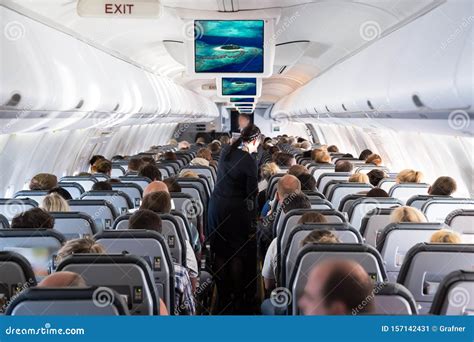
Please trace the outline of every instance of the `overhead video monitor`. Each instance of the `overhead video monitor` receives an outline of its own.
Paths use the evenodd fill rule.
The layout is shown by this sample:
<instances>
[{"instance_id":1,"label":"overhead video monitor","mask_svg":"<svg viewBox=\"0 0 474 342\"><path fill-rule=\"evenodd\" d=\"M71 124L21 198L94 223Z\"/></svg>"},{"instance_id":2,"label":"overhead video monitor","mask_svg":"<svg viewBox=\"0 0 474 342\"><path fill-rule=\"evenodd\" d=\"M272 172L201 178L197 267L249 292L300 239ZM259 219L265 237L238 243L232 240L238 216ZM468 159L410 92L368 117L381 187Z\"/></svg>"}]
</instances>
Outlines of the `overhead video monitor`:
<instances>
[{"instance_id":1,"label":"overhead video monitor","mask_svg":"<svg viewBox=\"0 0 474 342\"><path fill-rule=\"evenodd\" d=\"M261 79L255 78L223 78L221 79L217 79L217 92L219 96L225 97L242 96L246 96L259 97L261 94Z\"/></svg>"},{"instance_id":2,"label":"overhead video monitor","mask_svg":"<svg viewBox=\"0 0 474 342\"><path fill-rule=\"evenodd\" d=\"M253 98L245 98L235 97L231 97L230 100L231 103L251 103L255 102L255 99Z\"/></svg>"},{"instance_id":3,"label":"overhead video monitor","mask_svg":"<svg viewBox=\"0 0 474 342\"><path fill-rule=\"evenodd\" d=\"M269 19L261 20L249 20L194 20L194 39L188 43L188 56L187 61L188 71L190 75L204 78L225 76L234 77L268 77L272 74L274 55L274 44L270 44L274 29L274 21Z\"/></svg>"}]
</instances>

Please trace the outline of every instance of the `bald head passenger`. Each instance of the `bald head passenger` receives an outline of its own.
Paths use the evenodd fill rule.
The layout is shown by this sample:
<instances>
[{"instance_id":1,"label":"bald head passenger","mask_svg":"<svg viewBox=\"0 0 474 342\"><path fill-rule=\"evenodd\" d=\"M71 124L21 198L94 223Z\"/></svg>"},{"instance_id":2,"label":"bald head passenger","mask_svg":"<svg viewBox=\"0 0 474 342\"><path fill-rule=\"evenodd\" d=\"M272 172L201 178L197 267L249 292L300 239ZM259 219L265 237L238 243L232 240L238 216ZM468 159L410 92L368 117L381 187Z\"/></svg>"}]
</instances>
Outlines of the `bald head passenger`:
<instances>
[{"instance_id":1,"label":"bald head passenger","mask_svg":"<svg viewBox=\"0 0 474 342\"><path fill-rule=\"evenodd\" d=\"M169 192L168 189L167 185L164 182L160 181L154 181L149 184L148 184L143 193L143 196L147 196L145 195L155 192L163 191L165 192Z\"/></svg>"},{"instance_id":2,"label":"bald head passenger","mask_svg":"<svg viewBox=\"0 0 474 342\"><path fill-rule=\"evenodd\" d=\"M303 315L335 315L368 314L372 313L374 309L373 298L373 282L368 274L361 265L351 260L326 260L316 265L311 271L302 296L298 303L300 309Z\"/></svg>"},{"instance_id":3,"label":"bald head passenger","mask_svg":"<svg viewBox=\"0 0 474 342\"><path fill-rule=\"evenodd\" d=\"M277 184L277 199L279 203L282 203L286 196L293 193L300 193L301 191L301 184L297 177L288 174L280 178Z\"/></svg>"},{"instance_id":4,"label":"bald head passenger","mask_svg":"<svg viewBox=\"0 0 474 342\"><path fill-rule=\"evenodd\" d=\"M76 273L65 271L57 272L50 275L44 278L36 287L49 288L60 288L79 287L77 288L87 287L86 283L82 276Z\"/></svg>"}]
</instances>

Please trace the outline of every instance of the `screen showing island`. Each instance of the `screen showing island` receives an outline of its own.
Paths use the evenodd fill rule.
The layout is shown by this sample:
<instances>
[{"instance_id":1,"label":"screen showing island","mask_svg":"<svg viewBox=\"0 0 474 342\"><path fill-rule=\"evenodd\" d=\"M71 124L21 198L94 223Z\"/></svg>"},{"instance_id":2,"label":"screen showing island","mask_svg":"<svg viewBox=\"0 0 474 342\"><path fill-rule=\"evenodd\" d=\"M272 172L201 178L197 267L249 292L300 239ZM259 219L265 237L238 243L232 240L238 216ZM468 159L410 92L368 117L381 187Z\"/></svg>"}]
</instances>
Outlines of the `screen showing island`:
<instances>
[{"instance_id":1,"label":"screen showing island","mask_svg":"<svg viewBox=\"0 0 474 342\"><path fill-rule=\"evenodd\" d=\"M254 102L254 98L243 98L233 97L235 98L230 98L230 102L233 103L252 103Z\"/></svg>"},{"instance_id":2,"label":"screen showing island","mask_svg":"<svg viewBox=\"0 0 474 342\"><path fill-rule=\"evenodd\" d=\"M194 33L195 55L194 57L196 73L264 73L264 56L263 52L264 42L264 20L195 20L194 25Z\"/></svg>"},{"instance_id":3,"label":"screen showing island","mask_svg":"<svg viewBox=\"0 0 474 342\"><path fill-rule=\"evenodd\" d=\"M257 78L222 78L222 96L257 96Z\"/></svg>"}]
</instances>

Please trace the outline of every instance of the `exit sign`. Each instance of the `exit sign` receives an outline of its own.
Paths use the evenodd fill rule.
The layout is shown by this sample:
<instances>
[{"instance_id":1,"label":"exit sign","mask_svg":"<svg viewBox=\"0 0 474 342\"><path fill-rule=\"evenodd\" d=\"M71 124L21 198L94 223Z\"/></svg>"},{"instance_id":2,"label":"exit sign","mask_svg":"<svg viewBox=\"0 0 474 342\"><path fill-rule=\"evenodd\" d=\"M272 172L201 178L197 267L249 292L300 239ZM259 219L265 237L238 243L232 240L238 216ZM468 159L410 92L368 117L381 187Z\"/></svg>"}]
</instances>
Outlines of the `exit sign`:
<instances>
[{"instance_id":1,"label":"exit sign","mask_svg":"<svg viewBox=\"0 0 474 342\"><path fill-rule=\"evenodd\" d=\"M77 6L77 12L80 17L92 17L105 18L109 17L114 18L159 18L161 11L159 0L84 0L79 0Z\"/></svg>"}]
</instances>

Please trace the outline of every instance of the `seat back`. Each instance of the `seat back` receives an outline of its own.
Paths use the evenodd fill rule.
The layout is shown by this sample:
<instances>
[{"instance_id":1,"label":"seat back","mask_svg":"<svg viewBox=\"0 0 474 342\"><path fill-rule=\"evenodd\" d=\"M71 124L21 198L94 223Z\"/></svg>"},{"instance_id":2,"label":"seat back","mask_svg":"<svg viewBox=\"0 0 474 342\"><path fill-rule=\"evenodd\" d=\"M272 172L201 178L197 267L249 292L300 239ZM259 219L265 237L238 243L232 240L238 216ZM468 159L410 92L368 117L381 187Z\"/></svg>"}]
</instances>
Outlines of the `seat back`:
<instances>
[{"instance_id":1,"label":"seat back","mask_svg":"<svg viewBox=\"0 0 474 342\"><path fill-rule=\"evenodd\" d=\"M59 232L68 240L80 238L88 236L91 237L98 232L95 224L93 220L89 215L79 212L49 212L54 218L54 230Z\"/></svg>"},{"instance_id":2,"label":"seat back","mask_svg":"<svg viewBox=\"0 0 474 342\"><path fill-rule=\"evenodd\" d=\"M124 168L124 166L115 162L112 163L111 177L113 178L117 178L125 175L127 167L126 164Z\"/></svg>"},{"instance_id":3,"label":"seat back","mask_svg":"<svg viewBox=\"0 0 474 342\"><path fill-rule=\"evenodd\" d=\"M0 199L0 214L7 218L7 220L11 222L11 221L15 216L38 206L37 202L31 199Z\"/></svg>"},{"instance_id":4,"label":"seat back","mask_svg":"<svg viewBox=\"0 0 474 342\"><path fill-rule=\"evenodd\" d=\"M361 225L360 232L364 239L365 243L375 247L377 246L377 239L382 230L390 223L390 216L395 208L376 208L371 210L366 214L362 220Z\"/></svg>"},{"instance_id":5,"label":"seat back","mask_svg":"<svg viewBox=\"0 0 474 342\"><path fill-rule=\"evenodd\" d=\"M343 198L342 199L339 205L338 210L342 212L347 214L352 206L353 202L358 199L367 196L364 194L350 194L352 195L348 195Z\"/></svg>"},{"instance_id":6,"label":"seat back","mask_svg":"<svg viewBox=\"0 0 474 342\"><path fill-rule=\"evenodd\" d=\"M275 231L275 236L280 236L284 239L286 239L292 228L296 227L298 220L302 217L304 213L309 212L317 212L325 216L329 223L339 223L346 222L345 217L339 212L335 210L331 209L294 209L285 214L282 210L280 215L276 217L277 221L274 225Z\"/></svg>"},{"instance_id":7,"label":"seat back","mask_svg":"<svg viewBox=\"0 0 474 342\"><path fill-rule=\"evenodd\" d=\"M362 239L358 231L356 230L347 223L334 223L332 224L316 223L314 224L299 225L292 230L282 248L280 254L277 253L278 257L277 270L280 280L280 284L283 286L288 287L288 283L294 267L298 253L302 248L301 243L313 230L327 230L332 232L343 243L362 243Z\"/></svg>"},{"instance_id":8,"label":"seat back","mask_svg":"<svg viewBox=\"0 0 474 342\"><path fill-rule=\"evenodd\" d=\"M342 243L340 244L314 244L305 246L298 254L289 283L289 288L292 293L293 300L290 305L290 311L294 315L299 315L299 310L297 304L307 282L308 275L313 267L324 260L333 259L347 259L355 261L361 265L375 282L381 282L386 281L387 277L380 254L373 247L362 244L348 244Z\"/></svg>"},{"instance_id":9,"label":"seat back","mask_svg":"<svg viewBox=\"0 0 474 342\"><path fill-rule=\"evenodd\" d=\"M272 194L276 191L276 187L279 180L281 178L287 174L285 173L278 173L271 176L272 177L268 180L268 184L266 192L266 197L267 199L271 199Z\"/></svg>"},{"instance_id":10,"label":"seat back","mask_svg":"<svg viewBox=\"0 0 474 342\"><path fill-rule=\"evenodd\" d=\"M62 177L60 180L61 183L77 183L81 185L83 187L84 191L89 191L91 190L93 185L99 181L93 176L65 176L67 177Z\"/></svg>"},{"instance_id":11,"label":"seat back","mask_svg":"<svg viewBox=\"0 0 474 342\"><path fill-rule=\"evenodd\" d=\"M189 165L184 168L180 171L192 171L204 176L207 180L209 184L211 191L214 189L215 182L216 180L216 176L213 171L211 167L202 166L194 165Z\"/></svg>"},{"instance_id":12,"label":"seat back","mask_svg":"<svg viewBox=\"0 0 474 342\"><path fill-rule=\"evenodd\" d=\"M455 210L461 209L470 210L474 209L474 199L452 198L434 198L429 200L423 205L421 210L427 217L428 221L433 222L445 222L446 218L449 214Z\"/></svg>"},{"instance_id":13,"label":"seat back","mask_svg":"<svg viewBox=\"0 0 474 342\"><path fill-rule=\"evenodd\" d=\"M106 249L107 253L113 254L126 253L142 257L150 263L153 272L154 282L160 296L166 305L170 312L174 312L174 268L171 255L165 240L162 235L154 231L142 230L123 230L121 231L108 231L97 234L94 238L99 243Z\"/></svg>"},{"instance_id":14,"label":"seat back","mask_svg":"<svg viewBox=\"0 0 474 342\"><path fill-rule=\"evenodd\" d=\"M110 229L115 219L118 215L116 210L114 206L106 200L92 199L82 199L80 200L70 200L69 205L71 210L84 213L90 216L94 221L98 230Z\"/></svg>"},{"instance_id":15,"label":"seat back","mask_svg":"<svg viewBox=\"0 0 474 342\"><path fill-rule=\"evenodd\" d=\"M112 190L113 191L88 191L81 195L81 200L105 200L112 204L115 208L118 213L122 214L127 213L129 209L133 209L134 205L130 198L124 192Z\"/></svg>"},{"instance_id":16,"label":"seat back","mask_svg":"<svg viewBox=\"0 0 474 342\"><path fill-rule=\"evenodd\" d=\"M388 168L384 166L379 166L367 164L365 165L361 165L356 167L354 173L362 173L366 174L373 170L378 169L376 170L381 170L387 173L387 174L390 172Z\"/></svg>"},{"instance_id":17,"label":"seat back","mask_svg":"<svg viewBox=\"0 0 474 342\"><path fill-rule=\"evenodd\" d=\"M324 173L318 178L317 183L317 189L324 194L325 194L325 189L327 184L332 181L347 181L351 174L350 172L331 172L329 173Z\"/></svg>"},{"instance_id":18,"label":"seat back","mask_svg":"<svg viewBox=\"0 0 474 342\"><path fill-rule=\"evenodd\" d=\"M8 219L4 216L5 215L0 214L0 229L6 229L10 227Z\"/></svg>"},{"instance_id":19,"label":"seat back","mask_svg":"<svg viewBox=\"0 0 474 342\"><path fill-rule=\"evenodd\" d=\"M133 175L128 175L130 176L123 176L119 177L120 181L124 183L133 183L138 185L143 189L141 190L145 190L145 189L151 181L149 178L145 177L141 177Z\"/></svg>"},{"instance_id":20,"label":"seat back","mask_svg":"<svg viewBox=\"0 0 474 342\"><path fill-rule=\"evenodd\" d=\"M373 187L372 185L363 183L353 183L343 183L335 184L331 189L328 194L328 200L333 204L335 208L339 208L339 206L343 198L349 195L356 194L360 192L366 192L370 191Z\"/></svg>"},{"instance_id":21,"label":"seat back","mask_svg":"<svg viewBox=\"0 0 474 342\"><path fill-rule=\"evenodd\" d=\"M403 203L399 200L395 198L386 198L382 197L378 198L371 198L363 197L354 201L348 213L349 221L353 227L360 230L362 220L367 213L372 210L378 208L390 208L402 206Z\"/></svg>"},{"instance_id":22,"label":"seat back","mask_svg":"<svg viewBox=\"0 0 474 342\"><path fill-rule=\"evenodd\" d=\"M166 179L174 175L173 170L173 168L169 167L169 168L163 165L159 164L156 165L160 172L162 176L162 179Z\"/></svg>"},{"instance_id":23,"label":"seat back","mask_svg":"<svg viewBox=\"0 0 474 342\"><path fill-rule=\"evenodd\" d=\"M123 182L119 183L111 183L113 191L120 191L126 194L131 199L134 208L139 208L141 203L143 191L141 187L138 184L134 183L126 183Z\"/></svg>"},{"instance_id":24,"label":"seat back","mask_svg":"<svg viewBox=\"0 0 474 342\"><path fill-rule=\"evenodd\" d=\"M428 312L439 284L446 275L453 271L465 269L472 269L472 261L474 257L474 245L458 244L436 244L420 243L411 248L406 255L398 276L397 282L405 286L413 295L420 308L420 313L424 314Z\"/></svg>"},{"instance_id":25,"label":"seat back","mask_svg":"<svg viewBox=\"0 0 474 342\"><path fill-rule=\"evenodd\" d=\"M383 283L379 283L375 285L374 290L375 297L374 298L375 310L374 314L379 315L417 315L418 312L416 307L416 303L411 293L402 285L391 282L387 282Z\"/></svg>"},{"instance_id":26,"label":"seat back","mask_svg":"<svg viewBox=\"0 0 474 342\"><path fill-rule=\"evenodd\" d=\"M152 271L148 263L138 256L130 255L113 255L91 254L75 254L62 260L58 267L57 271L68 271L76 273L82 276L88 285L92 286L105 287L110 288L118 292L122 298L127 298L125 300L132 315L159 315L159 298L154 284Z\"/></svg>"},{"instance_id":27,"label":"seat back","mask_svg":"<svg viewBox=\"0 0 474 342\"><path fill-rule=\"evenodd\" d=\"M326 199L324 195L318 191L311 191L306 190L302 191L310 200L317 199Z\"/></svg>"},{"instance_id":28,"label":"seat back","mask_svg":"<svg viewBox=\"0 0 474 342\"><path fill-rule=\"evenodd\" d=\"M36 286L36 279L30 264L27 259L20 254L14 252L4 251L0 251L0 314L3 314L7 303L9 303L21 290L31 287Z\"/></svg>"},{"instance_id":29,"label":"seat back","mask_svg":"<svg viewBox=\"0 0 474 342\"><path fill-rule=\"evenodd\" d=\"M183 214L188 220L191 223L196 227L198 227L198 217L202 214L203 210L202 204L200 204L198 191L194 192L194 188L188 188L189 192L193 192L197 199L198 200L194 200L193 196L188 193L170 193L171 198L175 206L174 210Z\"/></svg>"},{"instance_id":30,"label":"seat back","mask_svg":"<svg viewBox=\"0 0 474 342\"><path fill-rule=\"evenodd\" d=\"M427 194L430 186L429 184L419 183L402 183L400 184L396 184L391 187L389 192L389 196L401 200L404 205L409 198L416 195L420 195Z\"/></svg>"},{"instance_id":31,"label":"seat back","mask_svg":"<svg viewBox=\"0 0 474 342\"><path fill-rule=\"evenodd\" d=\"M433 300L430 313L436 315L443 315L470 316L474 315L474 296L472 295L474 292L474 271L458 270L452 272L444 277Z\"/></svg>"},{"instance_id":32,"label":"seat back","mask_svg":"<svg viewBox=\"0 0 474 342\"><path fill-rule=\"evenodd\" d=\"M55 315L60 316L111 316L128 315L129 311L121 296L115 291L109 288L103 287L91 287L89 288L29 288L19 294L11 303L7 309L6 314L12 316L51 316Z\"/></svg>"},{"instance_id":33,"label":"seat back","mask_svg":"<svg viewBox=\"0 0 474 342\"><path fill-rule=\"evenodd\" d=\"M309 171L313 177L316 181L317 182L321 175L325 174L326 173L331 173L335 172L334 170L335 166L330 164L313 164L313 163L308 166Z\"/></svg>"},{"instance_id":34,"label":"seat back","mask_svg":"<svg viewBox=\"0 0 474 342\"><path fill-rule=\"evenodd\" d=\"M452 198L451 196L434 196L425 194L423 195L416 195L411 197L406 201L406 205L409 206L414 207L420 210L421 210L423 206L428 200L437 198L441 199Z\"/></svg>"},{"instance_id":35,"label":"seat back","mask_svg":"<svg viewBox=\"0 0 474 342\"><path fill-rule=\"evenodd\" d=\"M389 193L391 188L395 185L397 184L396 179L397 178L391 177L387 178L385 178L380 181L378 185L378 187L387 192L388 193Z\"/></svg>"},{"instance_id":36,"label":"seat back","mask_svg":"<svg viewBox=\"0 0 474 342\"><path fill-rule=\"evenodd\" d=\"M458 209L450 213L446 218L445 223L453 230L461 234L463 243L474 243L474 209L468 210L462 209Z\"/></svg>"},{"instance_id":37,"label":"seat back","mask_svg":"<svg viewBox=\"0 0 474 342\"><path fill-rule=\"evenodd\" d=\"M102 182L106 182L110 180L110 176L107 175L102 173L94 173L93 175L98 181Z\"/></svg>"},{"instance_id":38,"label":"seat back","mask_svg":"<svg viewBox=\"0 0 474 342\"><path fill-rule=\"evenodd\" d=\"M23 191L19 191L14 194L13 198L22 199L31 199L35 201L40 205L42 204L44 197L46 197L48 193L48 191L33 190L21 190Z\"/></svg>"},{"instance_id":39,"label":"seat back","mask_svg":"<svg viewBox=\"0 0 474 342\"><path fill-rule=\"evenodd\" d=\"M60 187L67 191L71 195L72 199L79 199L80 197L85 191L81 184L72 182L59 182L57 187Z\"/></svg>"},{"instance_id":40,"label":"seat back","mask_svg":"<svg viewBox=\"0 0 474 342\"><path fill-rule=\"evenodd\" d=\"M392 223L385 227L379 236L377 243L377 248L381 254L383 260L384 260L389 280L394 282L397 280L398 274L403 263L406 253L416 244L424 242L429 242L432 235L438 230L447 227L443 224L439 223Z\"/></svg>"}]
</instances>

